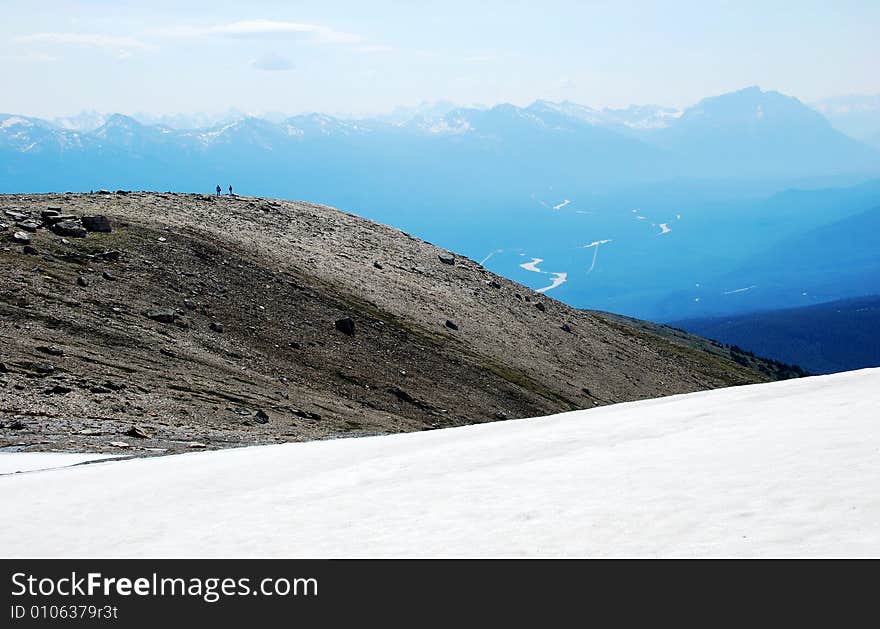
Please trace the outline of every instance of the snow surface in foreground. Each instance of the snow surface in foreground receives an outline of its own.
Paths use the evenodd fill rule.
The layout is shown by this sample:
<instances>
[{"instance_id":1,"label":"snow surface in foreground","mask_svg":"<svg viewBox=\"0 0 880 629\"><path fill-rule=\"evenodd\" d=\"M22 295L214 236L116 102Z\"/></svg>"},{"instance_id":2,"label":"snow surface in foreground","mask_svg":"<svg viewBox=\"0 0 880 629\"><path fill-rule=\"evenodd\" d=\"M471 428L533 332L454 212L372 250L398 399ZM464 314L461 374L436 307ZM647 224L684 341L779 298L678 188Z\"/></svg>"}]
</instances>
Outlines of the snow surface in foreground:
<instances>
[{"instance_id":1,"label":"snow surface in foreground","mask_svg":"<svg viewBox=\"0 0 880 629\"><path fill-rule=\"evenodd\" d=\"M0 452L0 474L9 474L39 470L43 470L76 465L87 462L116 458L121 455L79 453L7 452Z\"/></svg>"},{"instance_id":2,"label":"snow surface in foreground","mask_svg":"<svg viewBox=\"0 0 880 629\"><path fill-rule=\"evenodd\" d=\"M159 557L186 556L286 557L445 556L880 556L880 368L771 384L735 388L625 404L547 417L412 434L270 446L93 464L50 471L0 477L3 508L0 556Z\"/></svg>"}]
</instances>

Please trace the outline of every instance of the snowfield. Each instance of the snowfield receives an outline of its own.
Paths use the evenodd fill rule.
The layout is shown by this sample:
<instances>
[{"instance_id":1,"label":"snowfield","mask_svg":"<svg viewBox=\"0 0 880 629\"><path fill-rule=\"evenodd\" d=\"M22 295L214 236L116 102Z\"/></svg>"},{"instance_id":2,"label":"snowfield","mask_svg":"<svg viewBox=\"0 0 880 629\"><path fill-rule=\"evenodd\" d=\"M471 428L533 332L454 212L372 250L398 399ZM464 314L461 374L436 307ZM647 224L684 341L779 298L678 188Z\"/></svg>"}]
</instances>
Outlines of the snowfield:
<instances>
[{"instance_id":1,"label":"snowfield","mask_svg":"<svg viewBox=\"0 0 880 629\"><path fill-rule=\"evenodd\" d=\"M545 417L410 434L280 445L110 462L0 476L0 494L3 504L0 556L125 557L751 557L880 556L880 368L840 374L649 400Z\"/></svg>"}]
</instances>

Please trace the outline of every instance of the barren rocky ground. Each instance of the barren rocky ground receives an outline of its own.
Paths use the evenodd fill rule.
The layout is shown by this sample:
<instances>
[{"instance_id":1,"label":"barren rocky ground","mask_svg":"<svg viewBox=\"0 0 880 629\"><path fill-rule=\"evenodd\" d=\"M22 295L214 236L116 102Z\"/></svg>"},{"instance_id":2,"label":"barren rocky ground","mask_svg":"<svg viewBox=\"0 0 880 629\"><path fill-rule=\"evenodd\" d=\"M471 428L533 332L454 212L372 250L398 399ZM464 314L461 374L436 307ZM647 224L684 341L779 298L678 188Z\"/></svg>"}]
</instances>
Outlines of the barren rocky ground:
<instances>
[{"instance_id":1,"label":"barren rocky ground","mask_svg":"<svg viewBox=\"0 0 880 629\"><path fill-rule=\"evenodd\" d=\"M0 201L0 447L7 450L102 451L142 455L275 442L419 430L523 417L791 376L781 365L731 355L728 349L662 326L572 308L493 274L476 263L398 231L331 208L306 203L233 196L102 192L93 194L3 195Z\"/></svg>"}]
</instances>

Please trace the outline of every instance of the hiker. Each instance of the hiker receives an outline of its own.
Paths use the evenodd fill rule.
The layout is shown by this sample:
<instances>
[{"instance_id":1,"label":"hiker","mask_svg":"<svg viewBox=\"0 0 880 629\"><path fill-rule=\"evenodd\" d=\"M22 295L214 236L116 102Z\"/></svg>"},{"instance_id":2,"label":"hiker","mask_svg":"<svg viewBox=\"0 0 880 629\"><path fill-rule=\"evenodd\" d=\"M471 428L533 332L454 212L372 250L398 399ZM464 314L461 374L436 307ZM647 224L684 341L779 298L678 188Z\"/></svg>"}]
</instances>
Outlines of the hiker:
<instances>
[{"instance_id":1,"label":"hiker","mask_svg":"<svg viewBox=\"0 0 880 629\"><path fill-rule=\"evenodd\" d=\"M232 196L233 194L233 189L232 185L229 185L228 191L229 189L229 195Z\"/></svg>"},{"instance_id":2,"label":"hiker","mask_svg":"<svg viewBox=\"0 0 880 629\"><path fill-rule=\"evenodd\" d=\"M218 184L216 187L216 195L219 196L221 195L221 186Z\"/></svg>"}]
</instances>

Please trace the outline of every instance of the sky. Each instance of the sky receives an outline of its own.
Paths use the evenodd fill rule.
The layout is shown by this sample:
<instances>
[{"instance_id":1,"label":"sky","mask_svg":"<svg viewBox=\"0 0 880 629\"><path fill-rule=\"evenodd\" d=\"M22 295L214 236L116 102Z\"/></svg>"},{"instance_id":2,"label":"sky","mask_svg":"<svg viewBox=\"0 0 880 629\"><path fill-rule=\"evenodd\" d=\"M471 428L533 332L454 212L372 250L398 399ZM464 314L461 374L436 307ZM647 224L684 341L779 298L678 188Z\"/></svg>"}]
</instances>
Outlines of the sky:
<instances>
[{"instance_id":1,"label":"sky","mask_svg":"<svg viewBox=\"0 0 880 629\"><path fill-rule=\"evenodd\" d=\"M0 27L0 112L52 117L84 111L161 114L227 111L231 107L248 113L320 111L333 114L366 115L437 100L488 105L507 101L521 106L537 99L570 100L595 107L651 103L682 107L706 97L752 85L778 90L809 102L835 96L880 93L880 3L876 0L821 2L810 0L784 2L741 0L737 2L699 1L637 2L455 0L432 2L386 0L203 2L104 0L4 0Z\"/></svg>"}]
</instances>

